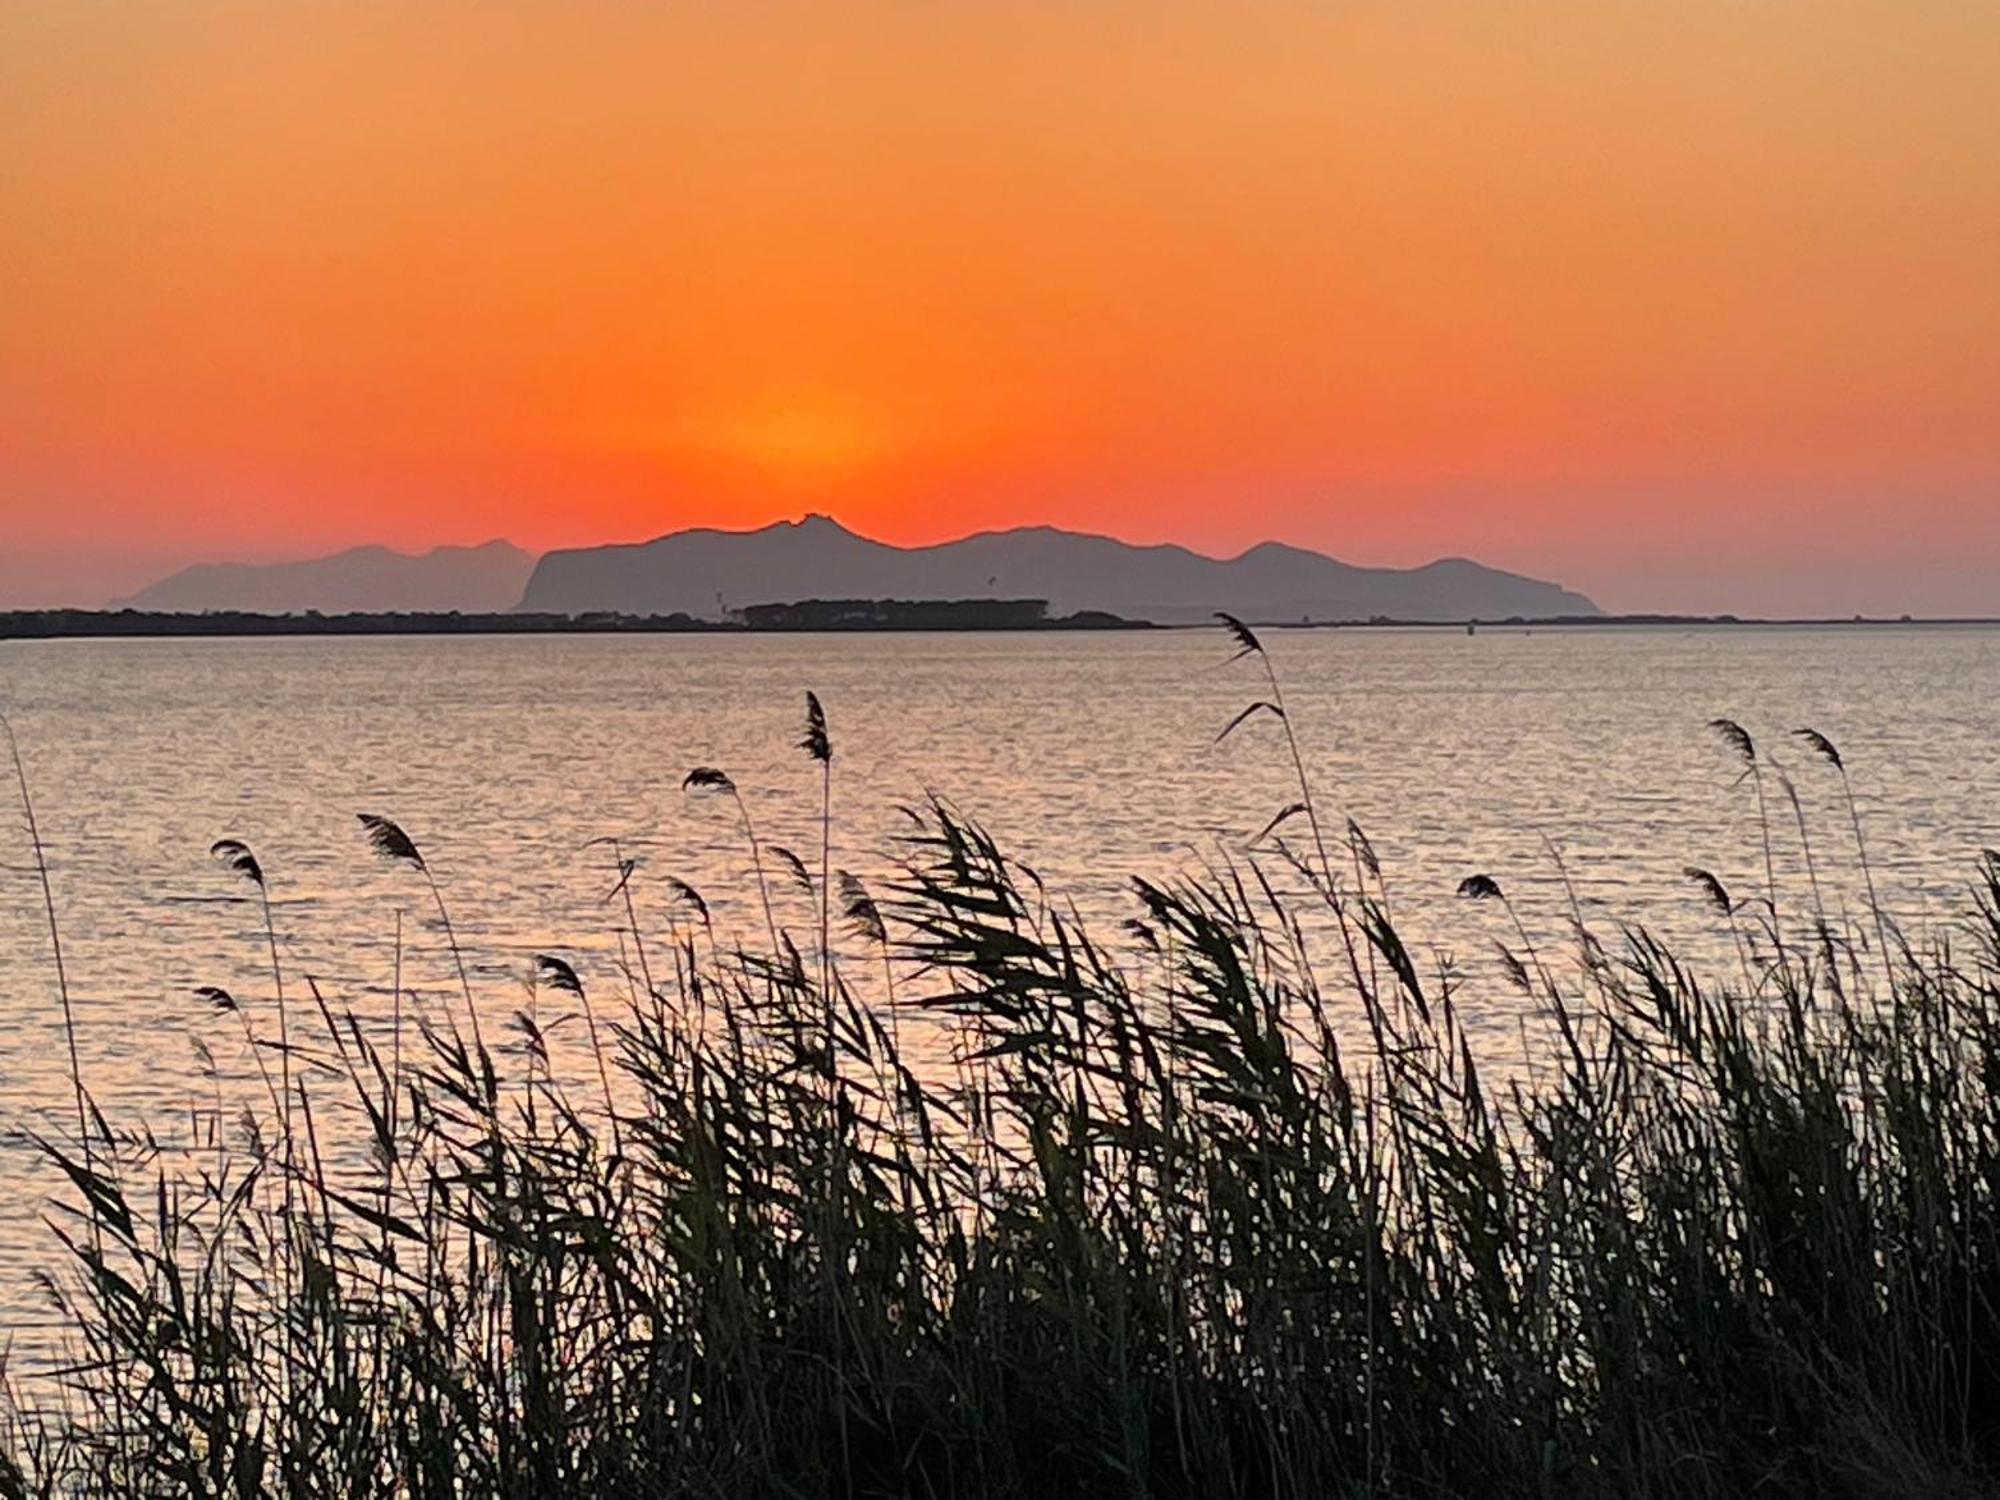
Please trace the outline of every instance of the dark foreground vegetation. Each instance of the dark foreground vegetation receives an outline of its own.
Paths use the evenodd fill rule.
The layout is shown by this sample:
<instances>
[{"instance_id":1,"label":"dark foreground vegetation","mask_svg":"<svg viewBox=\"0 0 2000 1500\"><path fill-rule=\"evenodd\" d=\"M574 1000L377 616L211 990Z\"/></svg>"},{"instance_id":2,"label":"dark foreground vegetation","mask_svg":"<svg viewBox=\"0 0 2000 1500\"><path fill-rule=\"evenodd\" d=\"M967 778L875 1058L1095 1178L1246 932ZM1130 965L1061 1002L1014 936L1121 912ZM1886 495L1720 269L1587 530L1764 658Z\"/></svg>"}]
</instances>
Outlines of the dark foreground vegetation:
<instances>
[{"instance_id":1,"label":"dark foreground vegetation","mask_svg":"<svg viewBox=\"0 0 2000 1500\"><path fill-rule=\"evenodd\" d=\"M1547 1040L1543 1068L1513 1083L1481 1074L1455 982L1404 945L1366 837L1325 825L1307 784L1250 853L1187 880L1136 887L1128 930L1099 935L944 803L914 814L901 877L872 890L818 860L760 846L729 776L701 767L686 785L743 822L758 873L808 888L820 920L795 940L764 910L755 944L730 944L696 892L676 887L683 916L649 943L631 912L636 872L611 850L626 962L604 974L541 958L537 1000L511 1019L465 983L446 1012L375 1003L364 1016L273 961L269 994L204 997L254 1044L261 1108L211 1154L169 1166L76 1091L77 1135L44 1143L65 1181L67 1267L51 1279L72 1346L53 1401L20 1394L0 1491L128 1496L1872 1496L1985 1494L2000 1442L2000 864L1985 864L1958 929L1906 943L1882 913L1783 912L1777 885L1739 900L1703 871L1689 877L1737 964L1702 979L1640 929L1576 933L1562 959L1535 951L1495 881L1474 873L1461 889L1478 941L1506 930L1500 965ZM421 942L452 955L448 879L397 824L370 815L361 831L438 919ZM1747 733L1720 725L1759 802L1783 789ZM832 787L832 743L812 702L800 768ZM226 840L217 857L258 896L268 877L252 851ZM1288 730L1276 675L1245 720ZM1816 775L1845 777L1837 749L1809 735ZM1840 838L1866 872L1859 816Z\"/></svg>"}]
</instances>

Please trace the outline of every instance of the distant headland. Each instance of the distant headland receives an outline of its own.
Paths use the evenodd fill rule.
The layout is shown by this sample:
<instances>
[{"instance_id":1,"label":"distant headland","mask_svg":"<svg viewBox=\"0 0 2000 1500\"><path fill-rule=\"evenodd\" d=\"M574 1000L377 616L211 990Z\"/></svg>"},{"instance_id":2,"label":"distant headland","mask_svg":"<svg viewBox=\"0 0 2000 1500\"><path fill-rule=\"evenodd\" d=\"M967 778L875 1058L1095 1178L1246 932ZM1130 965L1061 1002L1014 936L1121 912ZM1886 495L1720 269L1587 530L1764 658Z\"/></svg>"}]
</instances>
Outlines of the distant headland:
<instances>
[{"instance_id":1,"label":"distant headland","mask_svg":"<svg viewBox=\"0 0 2000 1500\"><path fill-rule=\"evenodd\" d=\"M412 611L266 613L250 611L54 610L0 612L0 639L307 636L747 633L1096 630L1145 629L1148 623L1093 611L1051 616L1045 600L913 600L813 600L752 606L719 619L701 619L688 614L638 615L599 611L575 614L523 611L491 612L434 612Z\"/></svg>"}]
</instances>

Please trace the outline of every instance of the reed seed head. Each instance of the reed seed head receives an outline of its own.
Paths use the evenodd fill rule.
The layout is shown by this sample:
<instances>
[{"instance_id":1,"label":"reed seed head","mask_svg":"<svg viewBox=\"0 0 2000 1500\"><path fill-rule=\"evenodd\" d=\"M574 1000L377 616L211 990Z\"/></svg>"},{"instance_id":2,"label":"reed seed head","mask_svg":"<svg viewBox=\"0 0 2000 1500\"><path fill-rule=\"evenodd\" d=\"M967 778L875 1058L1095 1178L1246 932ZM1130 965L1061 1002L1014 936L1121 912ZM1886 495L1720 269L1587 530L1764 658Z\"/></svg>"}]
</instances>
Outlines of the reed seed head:
<instances>
[{"instance_id":1,"label":"reed seed head","mask_svg":"<svg viewBox=\"0 0 2000 1500\"><path fill-rule=\"evenodd\" d=\"M388 818L361 812L357 817L371 846L378 856L388 861L405 863L420 871L427 869L424 859L414 842L398 824Z\"/></svg>"}]
</instances>

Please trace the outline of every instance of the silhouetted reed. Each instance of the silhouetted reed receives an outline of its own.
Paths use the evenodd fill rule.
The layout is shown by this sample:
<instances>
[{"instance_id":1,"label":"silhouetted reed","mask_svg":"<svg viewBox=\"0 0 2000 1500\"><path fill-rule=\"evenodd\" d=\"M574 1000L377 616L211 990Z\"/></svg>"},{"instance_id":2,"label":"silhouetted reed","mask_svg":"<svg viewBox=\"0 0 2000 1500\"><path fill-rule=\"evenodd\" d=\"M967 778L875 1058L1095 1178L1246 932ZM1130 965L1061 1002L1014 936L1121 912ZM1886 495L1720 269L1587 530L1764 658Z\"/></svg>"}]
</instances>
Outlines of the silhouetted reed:
<instances>
[{"instance_id":1,"label":"silhouetted reed","mask_svg":"<svg viewBox=\"0 0 2000 1500\"><path fill-rule=\"evenodd\" d=\"M24 823L38 881L61 1010L71 1086L77 1121L77 1142L86 1166L90 1166L93 1150L87 1096L81 1070L76 1021L55 900L29 779L12 723L5 714L0 714L0 731L6 738Z\"/></svg>"},{"instance_id":2,"label":"silhouetted reed","mask_svg":"<svg viewBox=\"0 0 2000 1500\"><path fill-rule=\"evenodd\" d=\"M1708 980L1640 925L1595 934L1573 898L1575 976L1540 950L1494 877L1467 874L1463 923L1500 921L1503 988L1481 1000L1546 1020L1553 1046L1496 1082L1465 1028L1468 976L1426 966L1390 919L1374 847L1349 823L1353 884L1329 860L1305 760L1257 637L1229 622L1268 673L1262 712L1284 720L1300 797L1257 839L1308 818L1310 857L1226 851L1190 874L1134 884L1131 920L1107 941L945 800L916 809L892 879L870 886L831 864L832 746L814 697L803 744L821 782L821 862L784 861L817 901L819 964L807 965L772 913L749 807L723 772L698 769L684 784L732 797L756 864L769 948L726 948L693 887L661 877L694 922L674 922L656 972L538 954L519 1048L497 1055L426 1015L365 1015L317 991L281 1054L298 1069L250 1147L173 1167L133 1134L46 1144L68 1183L67 1265L46 1283L68 1327L67 1358L12 1414L0 1494L235 1497L828 1496L1776 1496L1982 1493L2000 1451L2000 863L1983 863L1964 919L1867 980L1782 935L1787 919L1766 821L1767 943L1746 947L1724 884L1698 865L1686 877L1737 951L1740 975ZM425 874L456 955L440 888L405 833L365 818L375 849ZM633 941L638 868L612 847ZM1716 727L1751 774L1755 744L1727 720ZM588 1059L552 1044L574 1007ZM258 1019L230 1000L263 1068Z\"/></svg>"}]
</instances>

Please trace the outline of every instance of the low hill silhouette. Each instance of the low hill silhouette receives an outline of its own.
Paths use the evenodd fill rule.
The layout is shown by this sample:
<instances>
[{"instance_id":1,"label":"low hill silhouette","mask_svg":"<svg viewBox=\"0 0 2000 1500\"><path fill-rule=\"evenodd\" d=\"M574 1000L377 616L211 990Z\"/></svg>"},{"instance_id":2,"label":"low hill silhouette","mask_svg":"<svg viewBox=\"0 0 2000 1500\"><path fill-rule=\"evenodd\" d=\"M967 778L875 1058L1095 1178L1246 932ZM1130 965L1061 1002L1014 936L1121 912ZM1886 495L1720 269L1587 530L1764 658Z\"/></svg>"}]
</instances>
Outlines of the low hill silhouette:
<instances>
[{"instance_id":1,"label":"low hill silhouette","mask_svg":"<svg viewBox=\"0 0 2000 1500\"><path fill-rule=\"evenodd\" d=\"M492 541L478 547L444 546L416 556L380 546L363 546L313 560L271 564L215 563L187 567L113 607L162 612L244 611L261 613L494 612L516 606L535 563L533 555L503 540Z\"/></svg>"}]
</instances>

